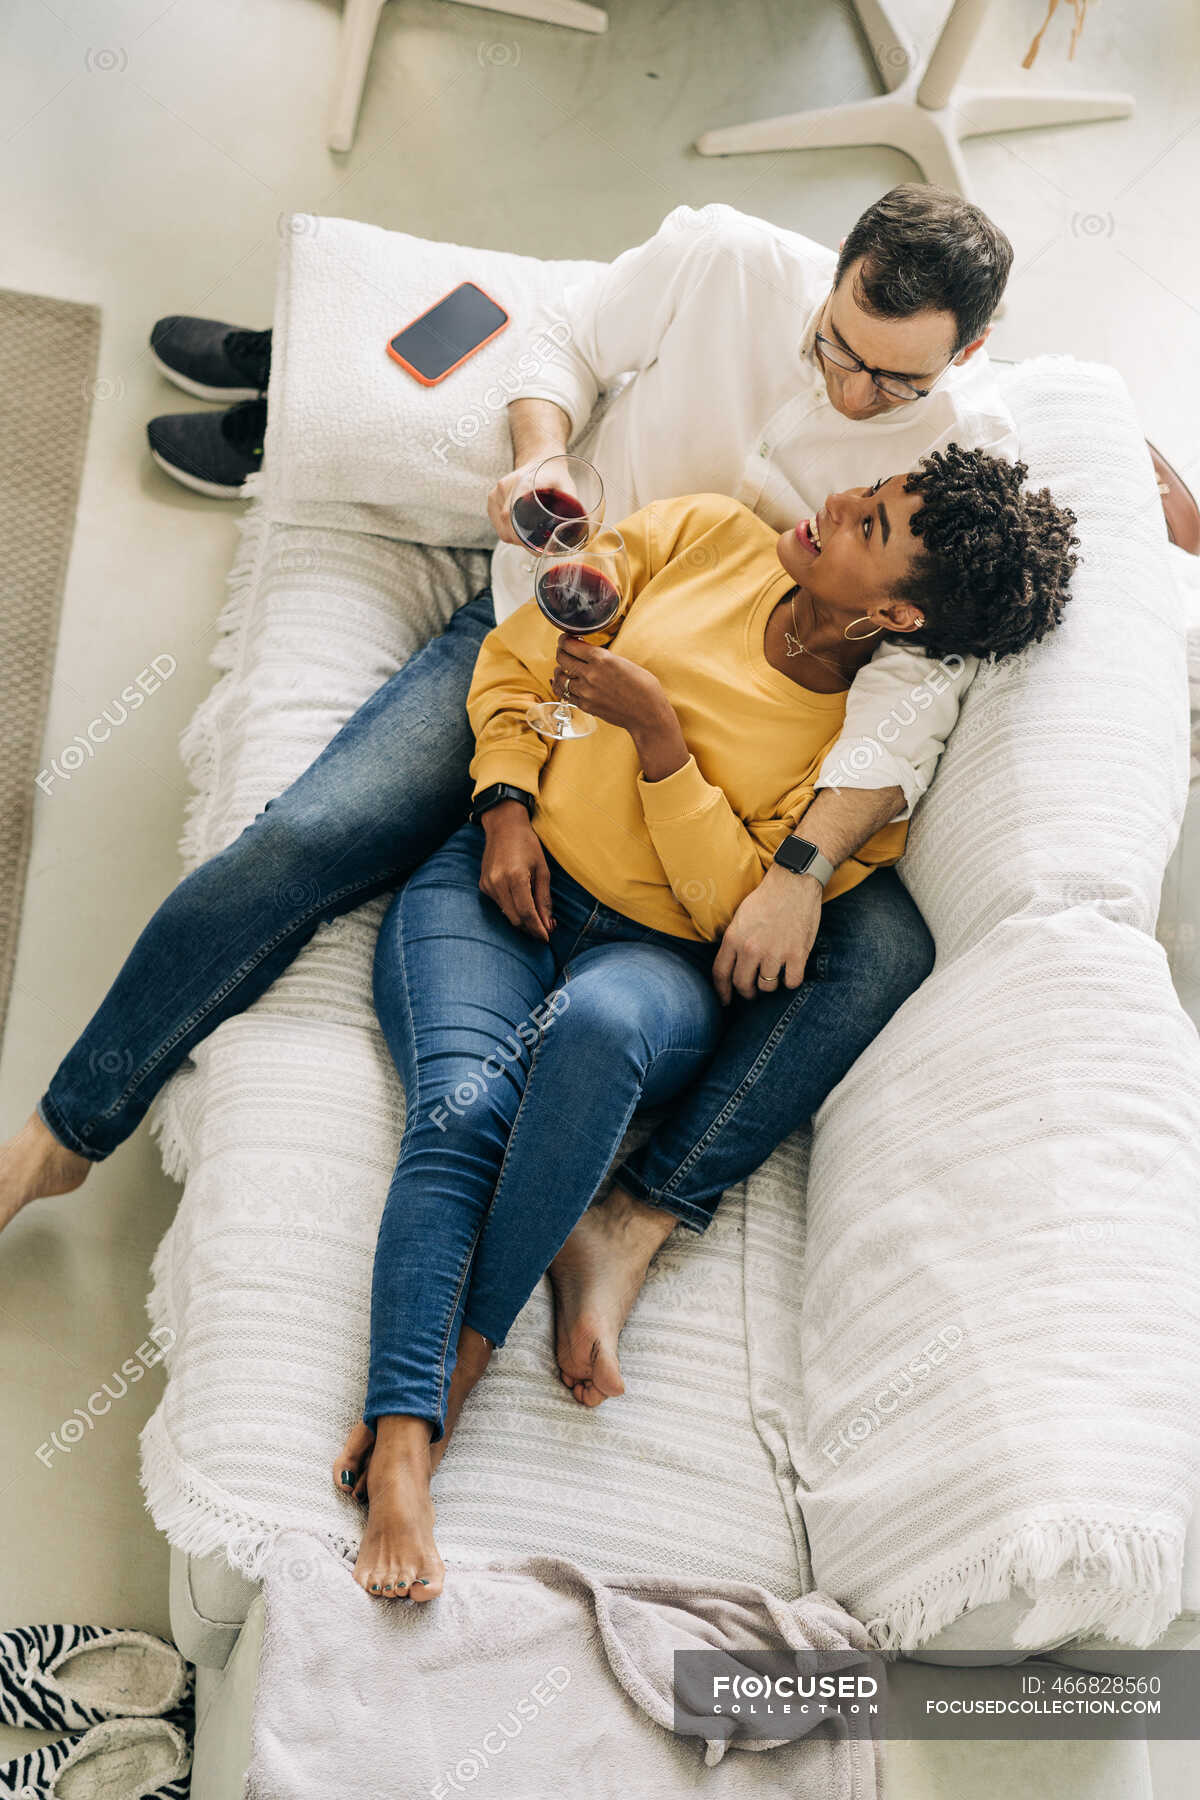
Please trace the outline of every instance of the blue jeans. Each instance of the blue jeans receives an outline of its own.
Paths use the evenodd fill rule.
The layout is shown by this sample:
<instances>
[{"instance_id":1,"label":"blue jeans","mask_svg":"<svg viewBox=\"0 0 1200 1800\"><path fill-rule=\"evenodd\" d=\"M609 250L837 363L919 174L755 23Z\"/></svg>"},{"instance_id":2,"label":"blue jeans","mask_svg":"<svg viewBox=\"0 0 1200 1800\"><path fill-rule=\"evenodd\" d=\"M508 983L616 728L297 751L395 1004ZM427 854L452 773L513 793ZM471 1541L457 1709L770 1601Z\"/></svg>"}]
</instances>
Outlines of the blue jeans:
<instances>
[{"instance_id":1,"label":"blue jeans","mask_svg":"<svg viewBox=\"0 0 1200 1800\"><path fill-rule=\"evenodd\" d=\"M640 925L603 906L550 858L554 929L548 945L517 930L479 889L484 832L467 824L413 875L384 918L375 959L375 998L380 1021L405 1085L406 1130L381 1223L374 1270L370 1369L364 1419L397 1413L427 1419L439 1437L462 1323L499 1344L603 1181L638 1104L670 1100L694 1077L718 1043L722 1010L710 977L715 947L675 938Z\"/></svg>"},{"instance_id":2,"label":"blue jeans","mask_svg":"<svg viewBox=\"0 0 1200 1800\"><path fill-rule=\"evenodd\" d=\"M469 806L471 737L464 706L478 648L494 620L486 589L357 711L312 766L225 850L186 878L152 916L95 1015L64 1059L38 1108L59 1141L93 1161L104 1158L134 1130L165 1080L216 1026L247 1008L291 962L319 925L397 886L462 824ZM893 871L887 869L825 906L803 986L733 1005L716 1055L621 1174L627 1187L697 1230L707 1223L723 1190L756 1168L775 1145L807 1119L932 967L932 943L918 912Z\"/></svg>"}]
</instances>

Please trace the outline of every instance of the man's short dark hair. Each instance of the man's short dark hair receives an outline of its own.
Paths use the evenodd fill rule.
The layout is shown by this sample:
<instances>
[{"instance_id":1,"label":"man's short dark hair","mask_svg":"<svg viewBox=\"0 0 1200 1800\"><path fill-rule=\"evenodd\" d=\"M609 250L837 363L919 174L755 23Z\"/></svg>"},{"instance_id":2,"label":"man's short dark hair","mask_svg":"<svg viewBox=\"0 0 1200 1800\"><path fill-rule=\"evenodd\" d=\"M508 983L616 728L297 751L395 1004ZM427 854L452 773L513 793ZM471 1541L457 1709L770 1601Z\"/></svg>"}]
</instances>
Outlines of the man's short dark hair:
<instances>
[{"instance_id":1,"label":"man's short dark hair","mask_svg":"<svg viewBox=\"0 0 1200 1800\"><path fill-rule=\"evenodd\" d=\"M893 640L917 646L934 659L953 654L1002 659L1040 641L1061 621L1076 560L1075 514L1054 501L1048 490L1026 489L1027 465L1007 462L979 449L965 450L954 443L929 455L905 478L904 492L921 496L922 503L910 519L910 529L919 542L918 554L906 579L897 587L896 596L917 607L924 615L924 625L911 634L896 634Z\"/></svg>"},{"instance_id":2,"label":"man's short dark hair","mask_svg":"<svg viewBox=\"0 0 1200 1800\"><path fill-rule=\"evenodd\" d=\"M852 293L858 305L870 315L886 319L907 318L927 310L950 312L956 321L955 354L983 335L1002 297L1013 259L1012 243L981 209L946 190L914 182L896 186L865 211L847 236L839 254L835 282L859 262Z\"/></svg>"}]
</instances>

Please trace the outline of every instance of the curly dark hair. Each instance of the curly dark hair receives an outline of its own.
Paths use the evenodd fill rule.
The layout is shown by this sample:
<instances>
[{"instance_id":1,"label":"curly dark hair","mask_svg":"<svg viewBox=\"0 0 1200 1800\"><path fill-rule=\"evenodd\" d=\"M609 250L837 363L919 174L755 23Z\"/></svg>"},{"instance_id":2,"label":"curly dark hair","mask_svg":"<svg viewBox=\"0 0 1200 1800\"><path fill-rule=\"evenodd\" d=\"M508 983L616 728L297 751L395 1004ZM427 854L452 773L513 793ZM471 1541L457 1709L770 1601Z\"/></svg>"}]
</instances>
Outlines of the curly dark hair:
<instances>
[{"instance_id":1,"label":"curly dark hair","mask_svg":"<svg viewBox=\"0 0 1200 1800\"><path fill-rule=\"evenodd\" d=\"M1061 621L1076 557L1075 514L1053 500L1048 490L1024 491L1027 466L953 444L924 458L905 480L905 492L920 494L922 502L909 522L921 545L912 568L895 595L920 609L926 623L916 632L888 635L894 641L921 645L927 655L970 654L999 660L1038 642Z\"/></svg>"}]
</instances>

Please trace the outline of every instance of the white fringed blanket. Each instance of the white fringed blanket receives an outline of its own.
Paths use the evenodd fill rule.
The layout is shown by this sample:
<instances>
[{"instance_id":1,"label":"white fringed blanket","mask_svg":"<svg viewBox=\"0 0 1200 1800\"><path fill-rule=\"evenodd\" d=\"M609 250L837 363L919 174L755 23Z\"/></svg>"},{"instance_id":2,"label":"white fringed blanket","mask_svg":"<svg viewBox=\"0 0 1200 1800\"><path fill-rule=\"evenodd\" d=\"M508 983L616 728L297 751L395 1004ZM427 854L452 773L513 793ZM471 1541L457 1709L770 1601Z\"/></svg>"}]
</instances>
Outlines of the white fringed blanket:
<instances>
[{"instance_id":1,"label":"white fringed blanket","mask_svg":"<svg viewBox=\"0 0 1200 1800\"><path fill-rule=\"evenodd\" d=\"M981 674L912 836L905 874L939 942L936 971L834 1093L818 1122L809 1202L812 1243L803 1262L804 1142L795 1138L723 1206L712 1233L665 1250L626 1333L627 1398L585 1415L553 1378L547 1296L536 1295L471 1405L439 1478L439 1526L452 1567L545 1552L614 1579L647 1573L750 1579L787 1598L811 1585L799 1501L820 1586L852 1609L886 1648L911 1651L972 1607L1022 1594L1019 1644L1052 1644L1089 1630L1145 1644L1179 1611L1181 1551L1195 1496L1200 1378L1200 1055L1151 934L1162 868L1178 823L1186 774L1182 627L1149 466L1125 391L1111 372L1049 358L1013 371L1007 390L1033 472L1078 510L1085 557L1068 625L1018 666ZM157 1257L153 1318L177 1334L168 1389L144 1436L146 1488L155 1519L184 1551L221 1549L254 1574L279 1529L295 1525L352 1544L356 1521L328 1486L327 1463L362 1401L372 1240L400 1131L402 1101L370 1008L370 962L378 905L321 932L290 972L244 1017L223 1026L170 1085L156 1114L169 1166L188 1177L180 1212ZM261 508L249 516L217 657L224 674L184 744L198 794L185 848L189 861L217 850L316 754L344 719L475 587L483 562L365 535L273 524Z\"/></svg>"},{"instance_id":2,"label":"white fringed blanket","mask_svg":"<svg viewBox=\"0 0 1200 1800\"><path fill-rule=\"evenodd\" d=\"M168 1389L144 1436L144 1480L156 1523L185 1551L223 1550L254 1575L278 1527L292 1524L353 1548L362 1513L332 1489L328 1466L363 1404L373 1244L402 1129L403 1098L373 1013L370 966L382 900L319 932L294 965L247 1014L221 1027L163 1092L156 1119L168 1168L187 1177L180 1210L156 1257L152 1315L177 1333ZM764 1234L772 1240L772 1280L756 1306L772 1343L791 1346L786 1411L798 1407L799 1149L751 1228L736 1192L702 1245L683 1240L660 1259L623 1352L631 1396L595 1412L581 1410L554 1375L548 1294L535 1294L464 1418L437 1480L439 1542L452 1568L540 1552L572 1559L604 1577L669 1574L704 1582L736 1574L788 1599L811 1586L792 1473L764 1441L747 1399L752 1380L743 1295L754 1285L749 1256ZM332 732L480 582L483 560L355 534L271 526L258 510L248 518L218 653L224 676L195 718L184 747L199 790L185 846L189 862L217 849L312 760Z\"/></svg>"}]
</instances>

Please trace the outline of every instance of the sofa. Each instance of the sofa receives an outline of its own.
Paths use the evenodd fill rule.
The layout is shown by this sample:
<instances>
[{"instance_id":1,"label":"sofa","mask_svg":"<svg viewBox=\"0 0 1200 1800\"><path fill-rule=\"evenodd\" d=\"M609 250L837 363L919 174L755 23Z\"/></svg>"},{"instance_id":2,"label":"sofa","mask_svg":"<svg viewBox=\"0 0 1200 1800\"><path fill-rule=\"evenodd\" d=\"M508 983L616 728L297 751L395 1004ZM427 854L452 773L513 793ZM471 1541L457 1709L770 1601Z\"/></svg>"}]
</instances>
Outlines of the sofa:
<instances>
[{"instance_id":1,"label":"sofa","mask_svg":"<svg viewBox=\"0 0 1200 1800\"><path fill-rule=\"evenodd\" d=\"M1174 1489L1157 1537L1131 1504L1131 1540L1151 1546L1136 1569L1112 1530L1069 1539L1071 1465L1040 1462L1048 1440L1073 1445L1069 1385L1053 1392L1027 1442L999 1411L1015 1467L997 1512L967 1529L988 1448L955 1446L935 1404L875 1433L850 1459L821 1457L825 1419L851 1418L863 1373L851 1325L880 1319L897 1282L927 1311L933 1233L978 1206L981 1235L960 1248L954 1298L978 1346L1011 1302L970 1284L998 1197L1013 1203L1010 1254L1103 1282L1137 1380L1113 1387L1113 1410L1135 1433L1154 1348L1141 1338L1141 1284L1168 1302L1167 1330L1190 1345L1188 1238L1197 1190L1187 1136L1199 1095L1197 944L1200 934L1200 802L1194 794L1164 880L1187 783L1183 605L1142 440L1118 377L1059 358L1003 374L1035 478L1049 479L1079 511L1084 567L1064 641L1017 672L985 672L972 689L937 782L918 810L902 870L938 942L935 971L830 1098L816 1122L724 1201L712 1232L661 1252L623 1341L628 1396L585 1417L552 1378L548 1295L537 1293L468 1409L438 1478L439 1534L449 1564L563 1553L611 1576L672 1566L697 1579L730 1569L789 1597L818 1585L867 1619L904 1680L958 1693L1015 1682L1027 1657L1100 1668L1122 1642L1200 1648L1200 1551L1189 1484ZM196 1800L240 1794L264 1616L256 1576L274 1531L300 1525L351 1549L355 1533L327 1473L363 1382L370 1249L404 1107L370 1010L370 957L381 901L323 929L267 996L200 1046L163 1095L155 1118L168 1168L187 1179L179 1215L156 1260L152 1315L176 1333L166 1393L142 1444L148 1505L171 1543L171 1615L177 1643L197 1666ZM351 483L320 501L288 488L288 370L276 351L266 469L244 522L215 660L221 678L183 744L197 793L184 842L186 861L213 853L318 752L344 718L484 581L480 549L413 543L387 509L356 507ZM1069 1799L1152 1793L1144 1745L889 1745L888 1794L1021 1794L1043 1784ZM1115 1106L1134 1162L1157 1130L1185 1144L1148 1197L1083 1207L1053 1144L1089 1132ZM1141 1231L1157 1204L1181 1235L1174 1265L1136 1266L1121 1234ZM888 1106L887 1177L861 1153L863 1107ZM980 1389L979 1365L951 1359L933 1385L948 1407ZM1013 1164L1011 1117L1030 1121L1041 1102L1059 1137L1025 1133L1032 1161ZM1021 1328L1070 1345L1070 1322L1030 1315ZM1121 1176L1121 1156L1095 1155L1088 1190ZM280 320L294 326L305 290L281 279ZM1186 1464L1185 1446L1146 1434L1145 1455ZM1122 663L1113 657L1130 608L1144 628ZM1001 1517L1018 1521L995 1556L976 1551ZM1062 1211L1038 1239L1039 1181ZM986 1117L1004 1122L1004 1158L989 1162ZM332 229L292 240L304 252L336 246ZM1016 1041L1027 1066L1015 1085L1003 1076ZM1099 721L1076 698L1095 690L1107 703ZM474 496L494 445L475 447ZM1015 1040L1013 1021L1042 1014L1038 1030ZM1110 1451L1103 1480L1119 1486L1121 1466ZM429 285L456 272L438 257Z\"/></svg>"}]
</instances>

